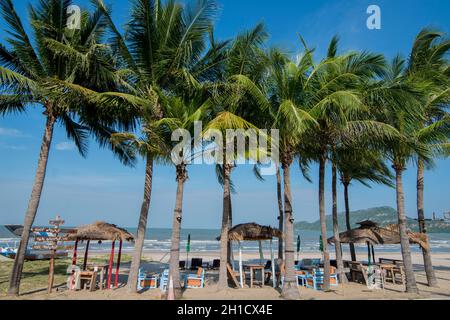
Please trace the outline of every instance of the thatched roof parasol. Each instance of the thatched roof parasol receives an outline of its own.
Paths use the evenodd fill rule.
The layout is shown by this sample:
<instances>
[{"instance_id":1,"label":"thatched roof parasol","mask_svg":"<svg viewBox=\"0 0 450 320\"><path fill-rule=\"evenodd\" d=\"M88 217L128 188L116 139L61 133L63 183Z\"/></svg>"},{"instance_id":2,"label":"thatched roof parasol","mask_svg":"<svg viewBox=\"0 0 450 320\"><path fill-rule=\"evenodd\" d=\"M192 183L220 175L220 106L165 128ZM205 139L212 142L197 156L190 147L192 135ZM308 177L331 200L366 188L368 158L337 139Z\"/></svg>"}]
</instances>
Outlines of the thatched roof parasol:
<instances>
[{"instance_id":1,"label":"thatched roof parasol","mask_svg":"<svg viewBox=\"0 0 450 320\"><path fill-rule=\"evenodd\" d=\"M87 225L76 228L74 233L69 234L66 238L70 241L80 240L82 241L86 240L103 241L113 241L117 240L128 241L134 241L134 236L126 230L115 225L104 222L96 222L93 224Z\"/></svg>"},{"instance_id":2,"label":"thatched roof parasol","mask_svg":"<svg viewBox=\"0 0 450 320\"><path fill-rule=\"evenodd\" d=\"M241 224L236 226L231 229L228 234L229 240L242 241L248 241L269 240L275 237L280 239L284 236L280 230L267 226L262 226L255 223L248 223L246 224ZM217 239L220 240L220 237Z\"/></svg>"},{"instance_id":3,"label":"thatched roof parasol","mask_svg":"<svg viewBox=\"0 0 450 320\"><path fill-rule=\"evenodd\" d=\"M381 228L377 223L370 221L366 221L358 223L361 227L344 232L339 235L341 243L366 243L368 242L373 245L400 244L400 237L398 225L389 225ZM422 248L429 249L427 234L417 233L407 231L410 243L420 245ZM334 236L328 239L328 243L334 243Z\"/></svg>"}]
</instances>

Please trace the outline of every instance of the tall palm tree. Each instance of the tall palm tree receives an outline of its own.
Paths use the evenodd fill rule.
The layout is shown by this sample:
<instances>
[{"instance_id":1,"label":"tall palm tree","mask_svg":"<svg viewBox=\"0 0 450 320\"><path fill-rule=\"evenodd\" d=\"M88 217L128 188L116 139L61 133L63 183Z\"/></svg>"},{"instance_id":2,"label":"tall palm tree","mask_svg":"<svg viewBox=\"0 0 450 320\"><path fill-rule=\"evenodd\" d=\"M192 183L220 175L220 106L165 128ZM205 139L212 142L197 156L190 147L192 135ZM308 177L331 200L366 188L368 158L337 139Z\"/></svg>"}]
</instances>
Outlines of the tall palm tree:
<instances>
[{"instance_id":1,"label":"tall palm tree","mask_svg":"<svg viewBox=\"0 0 450 320\"><path fill-rule=\"evenodd\" d=\"M428 82L430 87L424 93L425 97L424 120L421 126L423 128L418 133L418 138L439 151L439 144L448 142L448 136L445 132L448 128L448 121L444 119L446 116L448 120L448 114L445 110L449 102L450 94L448 88L449 84L448 63L447 55L449 50L449 40L444 38L445 35L439 31L424 29L417 35L409 58L408 73L412 76ZM424 209L424 181L425 161L420 156L417 160L417 205L419 225L419 232L426 234L425 216ZM437 287L437 280L433 269L430 249L422 248L425 270L429 287Z\"/></svg>"},{"instance_id":2,"label":"tall palm tree","mask_svg":"<svg viewBox=\"0 0 450 320\"><path fill-rule=\"evenodd\" d=\"M97 99L105 103L138 105L142 108L151 108L153 116L145 118L144 127L154 128L156 123L165 117L161 101L168 95L195 89L200 81L212 81L220 69L223 58L220 52L226 43L216 43L212 36L212 23L218 8L213 0L200 0L191 6L184 6L176 1L163 2L159 0L137 0L133 2L131 18L127 25L127 37L123 36L113 22L109 11L102 0L95 0L97 5L107 17L110 31L112 35L111 42L122 62L121 74L126 76L126 81L123 85L123 92L118 92L106 94ZM144 199L141 207L135 247L127 285L129 291L136 291L137 280L144 242L150 201L153 166L153 154L147 154L146 177L144 188ZM206 50L208 34L212 40L208 50Z\"/></svg>"},{"instance_id":3,"label":"tall palm tree","mask_svg":"<svg viewBox=\"0 0 450 320\"><path fill-rule=\"evenodd\" d=\"M324 289L329 290L329 269L330 265L326 230L324 189L325 170L327 160L334 162L336 150L339 146L353 143L355 139L361 140L363 136L370 141L376 139L389 139L398 134L394 128L374 120L370 117L370 110L364 101L365 89L364 84L375 76L382 75L385 65L384 59L381 55L364 52L352 52L337 56L337 48L338 40L335 36L330 43L327 57L316 66L309 77L308 82L311 94L310 105L310 113L317 121L319 125L314 134L316 155L319 165L319 209L323 242L324 268ZM333 234L334 232L337 265L340 278L344 279L342 258L339 237L339 227L337 223L337 207L335 201L333 211L334 217ZM337 182L336 165L332 165L333 169L333 191ZM334 195L334 201L338 198Z\"/></svg>"},{"instance_id":4,"label":"tall palm tree","mask_svg":"<svg viewBox=\"0 0 450 320\"><path fill-rule=\"evenodd\" d=\"M8 293L18 295L23 265L31 229L36 216L44 183L55 123L61 123L66 130L68 138L74 142L82 156L86 156L87 148L86 140L90 132L94 134L101 145L107 145L115 118L112 113L106 117L90 104L68 99L64 90L60 90L59 81L68 82L74 85L91 87L101 91L114 87L113 74L108 62L112 58L100 43L104 30L104 18L100 12L92 13L82 12L80 30L66 30L67 7L71 5L72 1L39 1L37 5L31 5L29 9L32 36L28 35L22 22L11 0L1 0L0 4L1 14L6 23L8 36L6 40L8 46L0 45L0 83L1 93L0 114L25 111L27 105L41 105L46 119L45 129L34 183L25 217L22 237L12 270ZM133 159L128 156L123 148L116 146L115 151L125 163L132 163ZM68 57L72 48L78 52L84 63L80 65Z\"/></svg>"},{"instance_id":5,"label":"tall palm tree","mask_svg":"<svg viewBox=\"0 0 450 320\"><path fill-rule=\"evenodd\" d=\"M352 147L346 146L342 149L338 149L336 155L335 159L341 182L344 188L345 219L347 231L351 230L352 226L350 220L350 212L349 189L352 182L355 181L359 182L365 186L370 187L369 182L384 184L393 188L392 179L393 177L389 169L384 162L380 152L377 150L372 150L355 146ZM352 261L357 261L354 243L349 243L350 253Z\"/></svg>"},{"instance_id":6,"label":"tall palm tree","mask_svg":"<svg viewBox=\"0 0 450 320\"><path fill-rule=\"evenodd\" d=\"M259 107L257 109L265 111L264 116L255 116L255 123L260 127L271 127L279 130L280 140L279 144L280 162L283 172L284 206L284 216L280 223L284 231L284 237L285 279L281 295L287 299L299 299L299 293L297 289L294 264L294 224L290 175L290 170L303 136L308 126L316 124L314 120L307 111L302 108L305 99L303 89L307 79L307 73L311 66L311 53L308 49L296 63L289 61L285 54L276 49L272 49L267 55L269 63L267 74L267 80L259 83L245 76L240 76L235 79L248 95L250 94L254 102ZM278 188L278 194L282 193L280 184ZM281 177L278 182L281 184Z\"/></svg>"},{"instance_id":7,"label":"tall palm tree","mask_svg":"<svg viewBox=\"0 0 450 320\"><path fill-rule=\"evenodd\" d=\"M231 176L237 157L248 157L249 155L230 154L227 158L227 149L231 150L234 143L226 140L226 130L238 130L257 129L248 119L253 121L251 112L257 112L248 107L248 97L242 95L242 91L238 80L241 76L256 80L263 78L265 59L261 46L267 37L263 24L258 24L255 28L240 34L232 41L226 55L226 59L222 75L216 78L216 83L212 85L210 90L213 94L215 107L214 114L206 129L205 133L211 130L219 130L222 134L223 159L219 168L223 171L219 174L223 190L223 206L220 247L221 252L220 257L221 261L227 261L229 254L228 232L231 225L231 195L232 187ZM218 289L222 290L228 287L227 264L221 262L219 273Z\"/></svg>"},{"instance_id":8,"label":"tall palm tree","mask_svg":"<svg viewBox=\"0 0 450 320\"><path fill-rule=\"evenodd\" d=\"M187 166L196 156L190 149L195 145L194 128L195 122L202 121L210 108L208 100L204 102L198 99L193 98L188 102L184 102L178 98L170 98L165 104L165 117L164 124L168 133L168 143L174 151L175 145L170 136L174 130L182 129L191 133L191 140L185 142L187 145L177 154L172 154L172 161L176 160L175 169L176 167L176 175L177 187L175 207L173 217L171 248L169 266L169 277L173 282L174 294L177 299L181 297L181 288L182 288L179 269L180 237L182 218L182 212L184 185L188 178Z\"/></svg>"},{"instance_id":9,"label":"tall palm tree","mask_svg":"<svg viewBox=\"0 0 450 320\"><path fill-rule=\"evenodd\" d=\"M381 87L388 88L381 95L377 96L376 107L374 110L379 120L393 127L402 134L402 138L385 145L385 156L391 161L395 174L395 181L399 231L400 235L402 256L405 268L406 282L406 291L410 293L417 293L418 291L412 264L409 240L407 233L407 222L404 201L403 178L403 173L407 168L407 164L412 158L415 153L427 161L430 157L430 153L424 144L415 137L420 124L424 120L423 113L423 97L421 94L424 89L424 83L413 79L406 74L405 69L405 61L397 56L393 60L386 75L381 81Z\"/></svg>"}]
</instances>

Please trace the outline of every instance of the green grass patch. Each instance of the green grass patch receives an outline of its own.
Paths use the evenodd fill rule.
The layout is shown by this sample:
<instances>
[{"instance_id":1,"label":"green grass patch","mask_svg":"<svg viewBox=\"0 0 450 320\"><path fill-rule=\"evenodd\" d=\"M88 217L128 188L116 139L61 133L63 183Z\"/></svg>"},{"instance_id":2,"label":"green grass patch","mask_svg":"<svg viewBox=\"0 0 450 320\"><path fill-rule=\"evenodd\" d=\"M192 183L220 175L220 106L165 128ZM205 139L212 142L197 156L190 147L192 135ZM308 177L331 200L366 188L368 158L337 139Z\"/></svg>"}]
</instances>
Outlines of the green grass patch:
<instances>
[{"instance_id":1,"label":"green grass patch","mask_svg":"<svg viewBox=\"0 0 450 320\"><path fill-rule=\"evenodd\" d=\"M24 265L20 290L21 293L42 289L47 287L48 283L49 261L27 261ZM14 262L12 261L0 261L0 297L6 295L7 293L9 281L9 276ZM54 283L55 285L63 283L66 281L68 276L67 271L68 266L71 264L71 259L59 259L55 261L55 276ZM109 255L98 255L88 259L88 264L109 264ZM132 258L131 255L122 255L121 260L121 264L130 263ZM78 265L83 264L83 258L78 258ZM116 262L117 256L116 254L114 263Z\"/></svg>"}]
</instances>

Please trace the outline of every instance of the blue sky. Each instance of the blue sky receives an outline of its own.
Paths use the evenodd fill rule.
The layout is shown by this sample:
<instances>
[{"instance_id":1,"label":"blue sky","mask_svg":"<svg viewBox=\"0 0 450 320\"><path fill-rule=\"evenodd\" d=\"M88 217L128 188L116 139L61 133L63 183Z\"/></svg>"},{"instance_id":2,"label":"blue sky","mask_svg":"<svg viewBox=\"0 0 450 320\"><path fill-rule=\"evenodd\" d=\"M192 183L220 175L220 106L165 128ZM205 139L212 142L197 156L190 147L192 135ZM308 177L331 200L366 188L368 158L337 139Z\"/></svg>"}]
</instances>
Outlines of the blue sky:
<instances>
[{"instance_id":1,"label":"blue sky","mask_svg":"<svg viewBox=\"0 0 450 320\"><path fill-rule=\"evenodd\" d=\"M407 55L416 34L425 26L433 26L449 32L450 2L444 0L416 1L384 1L346 0L330 1L282 0L276 2L261 0L220 0L221 10L216 26L217 37L224 39L232 37L238 32L263 20L271 36L270 44L279 46L294 53L300 48L297 34L301 34L310 46L317 48L318 57L323 55L332 36L338 34L341 40L340 50L367 50L379 52L391 58L398 53ZM45 224L58 213L65 218L68 225L75 225L103 220L129 227L136 226L142 197L144 165L142 160L135 168L124 167L106 150L99 149L95 142L91 142L88 157L84 160L68 141L62 128L56 127L48 168L48 172L36 223ZM27 113L0 118L0 224L22 224L34 177L45 120L39 107L31 107ZM183 228L219 228L221 223L222 191L216 180L214 168L209 166L193 166L188 169L190 178L185 187L185 195ZM242 166L233 171L233 180L238 193L233 196L234 223L254 221L273 225L277 224L276 183L274 177L268 177L265 182L256 181L249 166ZM152 200L149 218L149 227L170 227L175 197L175 173L173 167L158 165L155 170ZM436 168L426 173L425 206L428 217L435 211L438 215L450 209L448 182L450 178L450 161L439 161ZM317 166L312 167L311 174L314 180L311 185L301 177L297 165L292 171L295 220L312 221L318 219ZM395 207L395 190L375 185L371 190L356 184L349 191L352 210L387 205ZM404 176L407 215L415 217L415 168L411 166ZM379 5L382 13L382 30L368 30L366 26L366 9L371 4ZM115 19L120 25L126 21L130 5L124 1L109 1L113 6ZM27 1L16 0L15 4L21 16L25 18ZM327 214L331 211L330 194L330 175L327 173ZM339 209L343 209L342 190L339 189ZM87 5L87 0L75 0L75 4Z\"/></svg>"}]
</instances>

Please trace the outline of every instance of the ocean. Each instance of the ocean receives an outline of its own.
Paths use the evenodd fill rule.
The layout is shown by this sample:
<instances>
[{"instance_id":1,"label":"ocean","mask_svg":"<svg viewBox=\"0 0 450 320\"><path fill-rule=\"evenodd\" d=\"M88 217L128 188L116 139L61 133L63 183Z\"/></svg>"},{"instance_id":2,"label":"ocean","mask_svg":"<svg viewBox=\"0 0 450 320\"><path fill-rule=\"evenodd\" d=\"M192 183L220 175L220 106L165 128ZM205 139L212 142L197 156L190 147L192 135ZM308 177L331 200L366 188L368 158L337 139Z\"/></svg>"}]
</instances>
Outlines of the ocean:
<instances>
[{"instance_id":1,"label":"ocean","mask_svg":"<svg viewBox=\"0 0 450 320\"><path fill-rule=\"evenodd\" d=\"M216 239L220 234L220 230L212 229L183 229L181 233L181 239L180 248L182 252L185 252L188 234L191 234L191 252L202 252L219 251L220 245ZM161 229L149 228L146 233L146 238L144 247L144 251L154 251L169 252L171 243L171 229ZM301 252L306 253L315 252L319 252L319 246L320 232L316 231L309 231L295 230L295 238L300 234L301 242ZM450 253L450 233L444 234L429 234L432 252L437 253ZM18 238L13 237L10 232L0 225L0 246L10 243L18 242ZM107 252L110 248L108 241L100 244L96 243L91 243L90 250L101 252ZM259 252L258 242L242 242L242 249L247 252ZM376 252L400 252L400 245L376 246ZM124 243L124 249L125 253L133 250L133 243ZM364 245L356 245L357 252L366 253L368 248ZM415 245L411 245L411 252L420 252L419 246ZM269 250L270 246L267 240L263 245L264 250ZM137 229L129 227L128 231L135 234ZM275 252L277 249L277 242L275 239L273 245ZM343 245L343 250L348 250L347 245ZM330 252L334 249L330 245ZM330 232L329 236L333 235Z\"/></svg>"}]
</instances>

